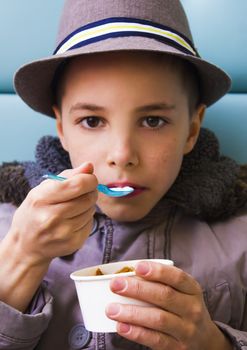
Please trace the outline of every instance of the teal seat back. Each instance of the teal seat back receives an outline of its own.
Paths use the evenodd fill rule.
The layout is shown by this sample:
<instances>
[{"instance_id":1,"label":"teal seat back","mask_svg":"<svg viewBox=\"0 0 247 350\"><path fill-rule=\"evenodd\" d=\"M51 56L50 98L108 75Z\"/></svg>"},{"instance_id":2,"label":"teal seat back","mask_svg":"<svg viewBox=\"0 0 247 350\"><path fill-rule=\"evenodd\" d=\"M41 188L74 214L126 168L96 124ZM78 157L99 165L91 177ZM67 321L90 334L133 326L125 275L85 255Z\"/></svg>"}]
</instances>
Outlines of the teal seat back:
<instances>
[{"instance_id":1,"label":"teal seat back","mask_svg":"<svg viewBox=\"0 0 247 350\"><path fill-rule=\"evenodd\" d=\"M215 132L220 141L222 153L229 156L242 163L247 163L247 34L247 23L246 19L247 7L247 1L243 0L234 1L218 0L181 0L188 16L195 43L201 56L224 69L232 77L232 87L230 92L224 97L212 106L208 108L204 122L204 126L209 128Z\"/></svg>"},{"instance_id":2,"label":"teal seat back","mask_svg":"<svg viewBox=\"0 0 247 350\"><path fill-rule=\"evenodd\" d=\"M34 59L47 56L53 51L54 47L57 25L63 4L63 0L38 0L34 1L26 0L1 0L0 25L1 58L0 63L0 161L29 160L34 158L34 149L38 139L43 135L49 134L56 135L54 119L43 116L27 107L21 99L15 95L12 82L14 73L19 66ZM227 95L208 109L205 117L204 126L213 130L219 138L221 146L221 152L242 163L247 163L247 42L246 38L247 28L246 16L247 10L247 0L234 1L216 0L181 0L188 16L196 45L202 57L221 67L229 73L233 81L232 89Z\"/></svg>"},{"instance_id":3,"label":"teal seat back","mask_svg":"<svg viewBox=\"0 0 247 350\"><path fill-rule=\"evenodd\" d=\"M32 110L14 93L13 82L13 76L16 70L22 65L32 60L47 56L53 52L59 18L63 4L63 0L37 0L33 1L27 0L1 0L0 7L0 40L2 49L0 63L0 163L4 161L23 160L30 160L34 159L34 152L35 146L39 138L44 135L49 134L55 135L55 121L51 118L42 115Z\"/></svg>"}]
</instances>

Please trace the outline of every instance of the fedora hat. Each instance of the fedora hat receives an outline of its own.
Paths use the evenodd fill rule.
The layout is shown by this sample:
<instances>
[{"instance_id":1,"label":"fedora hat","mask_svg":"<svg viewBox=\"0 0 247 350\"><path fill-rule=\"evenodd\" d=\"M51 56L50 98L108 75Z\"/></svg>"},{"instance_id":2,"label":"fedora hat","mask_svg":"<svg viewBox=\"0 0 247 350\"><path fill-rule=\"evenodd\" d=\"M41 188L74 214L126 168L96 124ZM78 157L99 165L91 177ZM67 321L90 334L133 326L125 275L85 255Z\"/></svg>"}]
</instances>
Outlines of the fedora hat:
<instances>
[{"instance_id":1,"label":"fedora hat","mask_svg":"<svg viewBox=\"0 0 247 350\"><path fill-rule=\"evenodd\" d=\"M185 12L179 0L66 0L64 6L60 21L55 51L52 55L29 63L19 68L14 77L14 83L17 94L33 109L49 116L54 117L52 106L54 102L53 80L59 66L68 59L79 55L113 51L129 50L148 51L156 52L177 56L192 63L198 72L200 87L201 102L209 106L227 93L231 85L231 80L225 72L216 66L200 58L194 43Z\"/></svg>"}]
</instances>

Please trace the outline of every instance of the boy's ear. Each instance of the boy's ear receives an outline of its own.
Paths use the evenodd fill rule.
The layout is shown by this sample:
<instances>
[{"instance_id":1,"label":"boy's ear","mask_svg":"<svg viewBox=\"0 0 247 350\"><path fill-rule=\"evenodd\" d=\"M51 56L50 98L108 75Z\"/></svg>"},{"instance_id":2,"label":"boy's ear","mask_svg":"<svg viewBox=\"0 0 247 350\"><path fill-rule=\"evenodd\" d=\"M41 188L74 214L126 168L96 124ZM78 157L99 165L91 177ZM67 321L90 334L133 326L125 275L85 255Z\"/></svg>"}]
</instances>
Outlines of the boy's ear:
<instances>
[{"instance_id":1,"label":"boy's ear","mask_svg":"<svg viewBox=\"0 0 247 350\"><path fill-rule=\"evenodd\" d=\"M54 112L56 119L56 128L58 136L63 147L67 152L67 144L64 135L62 119L61 112L60 108L56 105L53 105L52 108Z\"/></svg>"},{"instance_id":2,"label":"boy's ear","mask_svg":"<svg viewBox=\"0 0 247 350\"><path fill-rule=\"evenodd\" d=\"M184 154L191 152L195 145L198 138L200 132L201 124L202 124L206 109L206 105L202 104L200 104L194 113L191 119L190 124L189 134L185 146L184 150Z\"/></svg>"}]
</instances>

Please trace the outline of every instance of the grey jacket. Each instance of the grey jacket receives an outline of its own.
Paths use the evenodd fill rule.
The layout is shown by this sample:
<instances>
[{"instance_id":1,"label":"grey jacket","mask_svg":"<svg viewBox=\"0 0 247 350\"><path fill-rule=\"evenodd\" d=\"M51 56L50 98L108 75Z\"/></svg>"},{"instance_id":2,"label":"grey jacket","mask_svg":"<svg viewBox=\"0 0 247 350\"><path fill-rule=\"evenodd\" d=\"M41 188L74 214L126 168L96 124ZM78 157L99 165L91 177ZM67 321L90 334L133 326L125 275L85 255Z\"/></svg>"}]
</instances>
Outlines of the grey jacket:
<instances>
[{"instance_id":1,"label":"grey jacket","mask_svg":"<svg viewBox=\"0 0 247 350\"><path fill-rule=\"evenodd\" d=\"M236 349L247 350L247 214L235 217L224 222L216 222L212 225L185 214L175 206L163 210L161 221L154 213L141 222L122 225L112 221L100 213L96 214L95 228L83 247L74 254L68 257L54 259L40 289L35 296L27 314L23 314L3 303L0 303L0 349L21 349L25 350L36 349L48 350L55 349L63 350L74 349L105 349L109 350L124 349L139 350L145 348L124 339L114 333L108 334L92 334L85 330L73 282L69 277L70 273L79 268L110 261L115 261L123 259L156 258L170 258L174 260L175 265L191 274L202 285L205 301L212 318L223 331L231 337ZM0 233L2 237L8 230L15 207L10 204L1 204L0 209Z\"/></svg>"},{"instance_id":2,"label":"grey jacket","mask_svg":"<svg viewBox=\"0 0 247 350\"><path fill-rule=\"evenodd\" d=\"M203 290L205 302L212 318L217 324L231 339L235 349L247 350L247 167L236 164L233 160L220 156L217 141L212 133L203 128L195 149L184 159L181 171L175 183L159 204L143 219L134 223L122 223L114 222L98 210L95 216L95 223L93 231L82 248L70 256L57 258L53 260L43 282L29 306L27 312L23 314L0 301L0 349L25 350L35 349L50 350L90 349L99 350L140 350L145 348L122 338L115 333L109 334L92 334L85 329L79 306L73 281L69 279L70 272L87 266L119 260L149 258L171 258L176 266L191 274L200 284ZM68 155L62 148L58 140L51 137L44 137L38 145L36 152L36 162L10 163L0 166L0 238L7 234L16 207L23 201L29 190L40 182L41 175L49 171L57 173L71 166Z\"/></svg>"}]
</instances>

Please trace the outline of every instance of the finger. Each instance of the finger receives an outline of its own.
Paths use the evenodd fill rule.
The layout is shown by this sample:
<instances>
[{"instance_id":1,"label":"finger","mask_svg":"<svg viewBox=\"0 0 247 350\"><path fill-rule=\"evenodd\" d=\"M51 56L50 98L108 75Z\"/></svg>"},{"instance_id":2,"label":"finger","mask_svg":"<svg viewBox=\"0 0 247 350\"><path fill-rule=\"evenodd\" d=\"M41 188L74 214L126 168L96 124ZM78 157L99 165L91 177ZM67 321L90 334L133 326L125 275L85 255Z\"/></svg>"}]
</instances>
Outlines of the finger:
<instances>
[{"instance_id":1,"label":"finger","mask_svg":"<svg viewBox=\"0 0 247 350\"><path fill-rule=\"evenodd\" d=\"M28 198L34 206L39 206L45 204L52 204L65 202L79 197L84 194L91 192L96 191L97 184L97 180L94 174L77 174L72 177L67 179L64 181L57 181L48 179L44 181L39 185L30 191L28 195Z\"/></svg>"},{"instance_id":2,"label":"finger","mask_svg":"<svg viewBox=\"0 0 247 350\"><path fill-rule=\"evenodd\" d=\"M163 284L168 285L183 293L192 295L201 293L201 288L198 282L191 276L182 270L176 267L172 266L165 265L160 263L143 261L138 263L135 270L137 275L147 280L152 281L159 282Z\"/></svg>"},{"instance_id":3,"label":"finger","mask_svg":"<svg viewBox=\"0 0 247 350\"><path fill-rule=\"evenodd\" d=\"M96 210L95 207L92 207L87 210L87 211L80 215L71 219L69 219L69 224L71 221L71 227L72 225L73 232L78 232L81 230L82 230L87 226L89 222L93 222L93 218Z\"/></svg>"},{"instance_id":4,"label":"finger","mask_svg":"<svg viewBox=\"0 0 247 350\"><path fill-rule=\"evenodd\" d=\"M73 199L69 201L56 204L53 205L50 212L51 214L53 213L61 219L72 218L78 216L92 207L96 207L95 206L98 196L98 192L96 191L92 191L94 192L87 193L77 198Z\"/></svg>"},{"instance_id":5,"label":"finger","mask_svg":"<svg viewBox=\"0 0 247 350\"><path fill-rule=\"evenodd\" d=\"M88 222L89 220L93 220L93 216L95 212L95 208L93 207L83 213L73 218L67 219L63 219L57 216L49 216L47 210L42 212L42 210L39 211L39 219L35 223L35 230L39 233L43 243L52 241L56 242L60 241L62 242L70 240L74 233L84 228L84 227Z\"/></svg>"},{"instance_id":6,"label":"finger","mask_svg":"<svg viewBox=\"0 0 247 350\"><path fill-rule=\"evenodd\" d=\"M117 277L112 280L110 284L111 290L116 293L124 296L143 301L147 302L181 317L183 317L191 312L191 303L198 303L195 297L187 294L182 293L171 287L167 285L162 284L158 282L147 281L139 278L129 277L130 278Z\"/></svg>"},{"instance_id":7,"label":"finger","mask_svg":"<svg viewBox=\"0 0 247 350\"><path fill-rule=\"evenodd\" d=\"M93 222L91 216L88 220L88 222L84 222L84 224L78 231L74 231L72 235L71 233L70 236L68 240L64 241L61 241L58 245L56 242L56 249L59 249L59 254L56 256L62 256L69 255L73 253L82 247L85 241L91 232L92 232ZM54 257L54 249L52 249L52 253Z\"/></svg>"},{"instance_id":8,"label":"finger","mask_svg":"<svg viewBox=\"0 0 247 350\"><path fill-rule=\"evenodd\" d=\"M84 228L88 223L89 221L93 220L93 217L95 213L95 208L93 207L94 208L90 208L86 211L84 213L72 218L65 220L60 228L61 233L62 235L64 231L64 237L66 234L69 240L71 236L71 235L75 234L74 233L84 229Z\"/></svg>"},{"instance_id":9,"label":"finger","mask_svg":"<svg viewBox=\"0 0 247 350\"><path fill-rule=\"evenodd\" d=\"M93 164L89 162L86 162L77 167L72 169L67 169L60 173L59 176L61 176L69 178L75 175L84 173L85 174L93 174L94 168L93 169Z\"/></svg>"},{"instance_id":10,"label":"finger","mask_svg":"<svg viewBox=\"0 0 247 350\"><path fill-rule=\"evenodd\" d=\"M117 330L118 334L126 338L127 339L145 346L153 350L181 350L180 343L172 337L163 333L155 331L150 329L137 326L126 323L117 323Z\"/></svg>"},{"instance_id":11,"label":"finger","mask_svg":"<svg viewBox=\"0 0 247 350\"><path fill-rule=\"evenodd\" d=\"M77 250L80 249L86 239L92 231L93 223L93 210L92 208L87 212L72 222L68 220L64 223L57 224L55 223L43 225L44 226L37 229L42 233L39 235L37 235L35 245L32 249L36 256L36 247L37 249L38 258L51 258L68 255L73 253ZM39 248L43 247L43 249Z\"/></svg>"},{"instance_id":12,"label":"finger","mask_svg":"<svg viewBox=\"0 0 247 350\"><path fill-rule=\"evenodd\" d=\"M92 232L93 226L93 218L89 214L88 220L84 222L84 224L79 230L74 232L75 240L75 241L79 243L77 243L78 247L77 249L79 249L83 244L85 240L90 234Z\"/></svg>"},{"instance_id":13,"label":"finger","mask_svg":"<svg viewBox=\"0 0 247 350\"><path fill-rule=\"evenodd\" d=\"M127 305L116 303L112 303L107 306L106 311L106 315L110 318L119 322L128 323L161 332L180 340L185 332L184 323L182 319L176 315L155 307L151 307L135 305Z\"/></svg>"}]
</instances>

